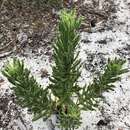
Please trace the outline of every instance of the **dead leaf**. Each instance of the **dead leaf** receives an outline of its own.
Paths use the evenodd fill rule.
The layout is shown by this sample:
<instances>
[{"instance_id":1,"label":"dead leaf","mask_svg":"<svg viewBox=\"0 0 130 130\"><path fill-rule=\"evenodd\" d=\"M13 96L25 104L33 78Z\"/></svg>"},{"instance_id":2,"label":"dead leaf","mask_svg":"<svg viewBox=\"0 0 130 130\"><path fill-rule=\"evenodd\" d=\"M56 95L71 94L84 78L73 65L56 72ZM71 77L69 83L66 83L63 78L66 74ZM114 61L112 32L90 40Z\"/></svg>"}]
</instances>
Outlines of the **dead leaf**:
<instances>
[{"instance_id":1,"label":"dead leaf","mask_svg":"<svg viewBox=\"0 0 130 130\"><path fill-rule=\"evenodd\" d=\"M47 70L42 68L40 71L41 75L41 78L48 77L49 75Z\"/></svg>"}]
</instances>

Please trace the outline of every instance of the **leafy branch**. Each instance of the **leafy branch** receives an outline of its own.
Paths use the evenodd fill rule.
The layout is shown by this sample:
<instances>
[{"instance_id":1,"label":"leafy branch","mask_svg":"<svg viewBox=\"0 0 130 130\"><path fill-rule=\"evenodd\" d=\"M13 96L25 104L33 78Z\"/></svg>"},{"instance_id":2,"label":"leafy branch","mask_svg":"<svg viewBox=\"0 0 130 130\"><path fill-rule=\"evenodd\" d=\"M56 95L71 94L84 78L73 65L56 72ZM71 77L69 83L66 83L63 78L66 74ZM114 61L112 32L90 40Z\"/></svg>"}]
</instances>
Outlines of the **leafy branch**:
<instances>
[{"instance_id":1,"label":"leafy branch","mask_svg":"<svg viewBox=\"0 0 130 130\"><path fill-rule=\"evenodd\" d=\"M79 104L83 106L82 109L85 110L94 110L94 108L98 106L98 102L99 100L97 99L102 98L103 98L102 93L105 92L109 92L110 90L114 90L115 86L113 83L120 80L120 75L125 73L129 71L127 69L123 69L122 67L125 62L125 60L123 60L115 58L116 59L112 60L108 59L108 63L105 67L103 75L101 72L98 77L94 78L93 83L89 84L89 85L84 87L81 94L78 93L79 97L80 97L79 100Z\"/></svg>"},{"instance_id":2,"label":"leafy branch","mask_svg":"<svg viewBox=\"0 0 130 130\"><path fill-rule=\"evenodd\" d=\"M33 76L30 75L30 71L26 68L25 67L23 61L19 61L19 60L14 58L12 62L8 63L8 64L5 68L3 72L2 70L3 75L7 77L10 83L14 84L13 85L12 89L14 90L15 94L17 97L17 102L20 106L25 107L29 107L27 108L31 109L35 116L34 116L35 118L34 119L40 118L41 116L46 115L50 113L51 102L49 98L48 97L48 93L47 89L43 89L36 81Z\"/></svg>"}]
</instances>

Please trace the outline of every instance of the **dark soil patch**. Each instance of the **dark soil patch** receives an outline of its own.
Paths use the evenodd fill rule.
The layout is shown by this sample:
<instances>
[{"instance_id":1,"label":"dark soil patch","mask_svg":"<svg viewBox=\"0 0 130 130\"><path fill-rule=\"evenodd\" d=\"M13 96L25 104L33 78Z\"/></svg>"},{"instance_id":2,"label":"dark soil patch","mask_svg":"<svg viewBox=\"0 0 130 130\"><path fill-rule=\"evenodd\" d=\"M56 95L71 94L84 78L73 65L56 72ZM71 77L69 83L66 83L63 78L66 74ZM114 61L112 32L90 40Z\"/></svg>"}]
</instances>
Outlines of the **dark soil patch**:
<instances>
[{"instance_id":1,"label":"dark soil patch","mask_svg":"<svg viewBox=\"0 0 130 130\"><path fill-rule=\"evenodd\" d=\"M20 1L14 0L10 0L12 1L6 0L7 1L2 0L0 4L0 33L0 53L5 53L3 52L11 51L16 45L20 45L23 48L17 38L17 35L22 32L26 34L27 36L27 44L31 47L35 49L41 47L42 45L46 45L46 46L50 43L52 43L52 41L55 35L55 33L57 22L58 16L58 12L61 6L56 5L51 7L50 6L46 6L46 4L43 4L43 6L36 4L34 7L34 2L30 3L30 1L24 0ZM82 23L81 31L84 31L91 32L91 28L95 27L98 23L102 21L106 21L110 17L111 13L115 11L114 4L111 0L106 1L106 0L102 3L101 4L96 1L98 0L93 0L91 1L93 2L84 4L84 0L79 0L75 3L72 2L72 0L65 0L63 4L65 7L70 8L76 8L76 9L79 14L79 15L84 16L85 19L83 25ZM102 5L102 8L99 6Z\"/></svg>"}]
</instances>

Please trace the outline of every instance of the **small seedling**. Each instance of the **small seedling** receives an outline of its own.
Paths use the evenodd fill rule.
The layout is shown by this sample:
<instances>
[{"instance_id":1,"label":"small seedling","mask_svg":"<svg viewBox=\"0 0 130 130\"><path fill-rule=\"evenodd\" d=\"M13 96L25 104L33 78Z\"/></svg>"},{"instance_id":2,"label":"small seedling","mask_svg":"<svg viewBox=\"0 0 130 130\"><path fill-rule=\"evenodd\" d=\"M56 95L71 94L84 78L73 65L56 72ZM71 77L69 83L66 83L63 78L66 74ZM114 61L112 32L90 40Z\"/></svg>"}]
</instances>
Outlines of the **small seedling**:
<instances>
[{"instance_id":1,"label":"small seedling","mask_svg":"<svg viewBox=\"0 0 130 130\"><path fill-rule=\"evenodd\" d=\"M65 10L61 12L56 41L53 46L54 51L53 52L53 59L55 63L52 68L52 75L50 78L50 83L46 88L38 84L33 76L31 76L30 72L25 66L23 62L18 59L14 58L13 62L9 62L2 72L13 85L12 90L14 90L15 94L17 98L17 102L20 106L24 107L28 107L34 114L34 121L42 117L48 117L52 114L57 113L60 121L59 127L63 130L73 130L79 127L81 123L81 111L93 110L98 107L99 99L102 99L102 93L111 90L115 87L113 83L120 79L120 75L127 72L127 69L121 69L125 61L120 59L115 58L114 60L108 60L108 64L104 68L104 72L100 73L98 77L94 78L93 82L88 85L83 86L79 86L78 80L81 75L81 68L82 66L81 61L78 57L79 53L77 50L77 46L79 45L80 36L78 30L80 27L82 19L77 17L75 11L69 11L69 12Z\"/></svg>"}]
</instances>

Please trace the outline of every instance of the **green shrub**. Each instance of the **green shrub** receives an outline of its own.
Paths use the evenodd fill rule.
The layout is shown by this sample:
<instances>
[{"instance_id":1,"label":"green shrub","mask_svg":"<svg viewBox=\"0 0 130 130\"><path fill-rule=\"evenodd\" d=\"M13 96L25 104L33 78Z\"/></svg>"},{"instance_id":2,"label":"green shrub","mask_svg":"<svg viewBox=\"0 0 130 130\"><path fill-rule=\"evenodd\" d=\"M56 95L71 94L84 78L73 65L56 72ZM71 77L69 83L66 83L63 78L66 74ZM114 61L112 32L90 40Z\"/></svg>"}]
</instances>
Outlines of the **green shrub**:
<instances>
[{"instance_id":1,"label":"green shrub","mask_svg":"<svg viewBox=\"0 0 130 130\"><path fill-rule=\"evenodd\" d=\"M44 116L48 117L55 112L59 114L60 123L59 128L67 130L73 130L79 127L81 123L81 119L80 115L82 110L94 110L98 105L99 99L103 98L102 97L102 93L106 91L113 90L114 86L113 83L119 80L121 74L127 72L127 69L122 69L122 65L126 62L120 59L108 60L108 64L104 68L104 72L99 75L98 77L94 78L93 82L88 85L84 86L79 86L77 81L81 74L81 67L82 65L80 59L78 58L79 52L76 51L77 47L79 43L80 36L77 30L78 30L81 24L82 19L77 17L74 11L66 12L68 11L62 11L60 17L58 29L59 30L56 42L53 46L54 51L53 54L54 61L55 63L52 68L53 72L50 78L50 84L45 88L40 86L36 81L33 76L31 76L30 72L24 65L23 61L19 61L18 59L14 59L13 62L8 63L2 72L8 79L13 85L12 89L13 89L17 97L17 103L23 107L27 107L31 109L34 114L34 121Z\"/></svg>"}]
</instances>

